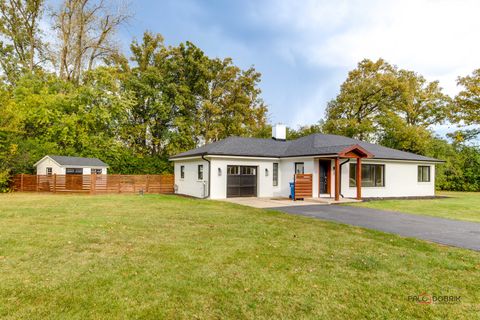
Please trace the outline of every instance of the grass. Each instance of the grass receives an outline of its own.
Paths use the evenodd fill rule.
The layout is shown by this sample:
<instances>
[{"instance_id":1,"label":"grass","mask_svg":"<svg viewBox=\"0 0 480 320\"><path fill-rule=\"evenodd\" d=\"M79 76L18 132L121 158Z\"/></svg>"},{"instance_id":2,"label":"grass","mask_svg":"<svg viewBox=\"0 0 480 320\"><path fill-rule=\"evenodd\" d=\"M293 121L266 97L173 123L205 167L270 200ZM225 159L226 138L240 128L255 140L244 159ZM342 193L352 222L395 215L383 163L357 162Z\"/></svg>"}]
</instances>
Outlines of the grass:
<instances>
[{"instance_id":1,"label":"grass","mask_svg":"<svg viewBox=\"0 0 480 320\"><path fill-rule=\"evenodd\" d=\"M385 210L397 211L407 213L425 215L459 220L480 222L480 192L440 192L436 195L449 197L447 198L427 199L405 200L378 200L366 202L349 204L350 205Z\"/></svg>"},{"instance_id":2,"label":"grass","mask_svg":"<svg viewBox=\"0 0 480 320\"><path fill-rule=\"evenodd\" d=\"M0 195L0 318L5 319L215 319L220 318L281 319L356 319L360 318L379 319L474 319L480 313L480 253L443 246L349 226L226 203L155 195L142 196L126 195L89 196L25 194ZM428 294L461 296L461 303L452 305L435 304L423 305L408 300L409 295Z\"/></svg>"}]
</instances>

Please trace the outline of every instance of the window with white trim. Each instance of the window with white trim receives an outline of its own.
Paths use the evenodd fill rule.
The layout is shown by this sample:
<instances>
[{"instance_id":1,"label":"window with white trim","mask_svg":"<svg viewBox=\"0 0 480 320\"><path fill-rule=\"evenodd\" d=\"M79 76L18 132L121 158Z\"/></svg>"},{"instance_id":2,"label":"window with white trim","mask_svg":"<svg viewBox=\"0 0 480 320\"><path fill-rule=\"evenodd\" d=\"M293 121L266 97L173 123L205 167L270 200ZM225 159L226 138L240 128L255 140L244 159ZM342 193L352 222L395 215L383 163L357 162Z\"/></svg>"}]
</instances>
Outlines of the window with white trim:
<instances>
[{"instance_id":1,"label":"window with white trim","mask_svg":"<svg viewBox=\"0 0 480 320\"><path fill-rule=\"evenodd\" d=\"M418 182L430 182L430 166L418 166Z\"/></svg>"},{"instance_id":2,"label":"window with white trim","mask_svg":"<svg viewBox=\"0 0 480 320\"><path fill-rule=\"evenodd\" d=\"M273 163L273 176L272 174L273 182L273 186L278 186L278 163Z\"/></svg>"}]
</instances>

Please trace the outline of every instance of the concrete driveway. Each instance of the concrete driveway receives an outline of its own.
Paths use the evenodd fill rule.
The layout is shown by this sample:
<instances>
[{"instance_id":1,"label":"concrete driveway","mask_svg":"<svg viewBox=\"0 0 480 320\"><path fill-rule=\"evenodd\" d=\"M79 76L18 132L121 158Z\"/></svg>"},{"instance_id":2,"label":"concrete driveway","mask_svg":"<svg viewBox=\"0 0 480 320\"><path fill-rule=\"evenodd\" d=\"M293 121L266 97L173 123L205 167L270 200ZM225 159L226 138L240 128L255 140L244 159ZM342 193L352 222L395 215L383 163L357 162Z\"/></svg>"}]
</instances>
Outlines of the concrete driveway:
<instances>
[{"instance_id":1,"label":"concrete driveway","mask_svg":"<svg viewBox=\"0 0 480 320\"><path fill-rule=\"evenodd\" d=\"M387 211L356 207L333 205L305 205L301 206L282 206L274 208L269 208L292 214L333 221L367 228L386 232L430 241L442 244L480 251L480 223L461 221Z\"/></svg>"}]
</instances>

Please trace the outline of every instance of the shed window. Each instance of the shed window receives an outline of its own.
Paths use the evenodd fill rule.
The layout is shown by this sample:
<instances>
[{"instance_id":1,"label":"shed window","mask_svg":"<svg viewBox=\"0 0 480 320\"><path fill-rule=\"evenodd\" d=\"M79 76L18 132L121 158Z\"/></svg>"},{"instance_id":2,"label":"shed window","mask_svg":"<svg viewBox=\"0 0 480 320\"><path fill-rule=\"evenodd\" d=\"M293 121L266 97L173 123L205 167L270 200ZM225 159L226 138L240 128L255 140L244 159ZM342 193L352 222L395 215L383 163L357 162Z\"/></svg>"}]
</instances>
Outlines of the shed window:
<instances>
[{"instance_id":1,"label":"shed window","mask_svg":"<svg viewBox=\"0 0 480 320\"><path fill-rule=\"evenodd\" d=\"M183 166L180 166L180 178L183 179L184 179L185 175L185 166L181 165Z\"/></svg>"},{"instance_id":2,"label":"shed window","mask_svg":"<svg viewBox=\"0 0 480 320\"><path fill-rule=\"evenodd\" d=\"M381 187L385 186L385 166L377 164L362 164L361 172L362 182L362 187ZM356 187L356 164L350 164L350 172L349 187Z\"/></svg>"},{"instance_id":3,"label":"shed window","mask_svg":"<svg viewBox=\"0 0 480 320\"><path fill-rule=\"evenodd\" d=\"M102 174L102 169L100 169L92 168L91 170L91 174Z\"/></svg>"},{"instance_id":4,"label":"shed window","mask_svg":"<svg viewBox=\"0 0 480 320\"><path fill-rule=\"evenodd\" d=\"M83 168L66 168L66 174L83 174Z\"/></svg>"},{"instance_id":5,"label":"shed window","mask_svg":"<svg viewBox=\"0 0 480 320\"><path fill-rule=\"evenodd\" d=\"M304 174L304 163L302 162L299 162L295 163L295 174Z\"/></svg>"},{"instance_id":6,"label":"shed window","mask_svg":"<svg viewBox=\"0 0 480 320\"><path fill-rule=\"evenodd\" d=\"M273 177L272 175L273 181L273 186L278 186L278 163L273 163Z\"/></svg>"},{"instance_id":7,"label":"shed window","mask_svg":"<svg viewBox=\"0 0 480 320\"><path fill-rule=\"evenodd\" d=\"M418 182L430 182L430 166L418 166Z\"/></svg>"},{"instance_id":8,"label":"shed window","mask_svg":"<svg viewBox=\"0 0 480 320\"><path fill-rule=\"evenodd\" d=\"M198 180L203 180L203 165L198 165Z\"/></svg>"},{"instance_id":9,"label":"shed window","mask_svg":"<svg viewBox=\"0 0 480 320\"><path fill-rule=\"evenodd\" d=\"M47 167L46 170L46 175L52 175L52 167Z\"/></svg>"}]
</instances>

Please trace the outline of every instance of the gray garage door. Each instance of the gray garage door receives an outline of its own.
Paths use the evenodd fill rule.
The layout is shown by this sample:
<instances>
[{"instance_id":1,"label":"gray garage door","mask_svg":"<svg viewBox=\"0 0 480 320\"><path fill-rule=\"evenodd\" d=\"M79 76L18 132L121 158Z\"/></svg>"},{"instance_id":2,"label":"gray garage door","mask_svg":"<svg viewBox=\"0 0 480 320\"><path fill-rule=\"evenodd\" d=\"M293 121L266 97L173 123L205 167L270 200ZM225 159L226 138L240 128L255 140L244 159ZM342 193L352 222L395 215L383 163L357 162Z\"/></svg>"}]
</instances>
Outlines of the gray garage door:
<instances>
[{"instance_id":1,"label":"gray garage door","mask_svg":"<svg viewBox=\"0 0 480 320\"><path fill-rule=\"evenodd\" d=\"M257 197L257 167L253 166L227 166L227 197Z\"/></svg>"}]
</instances>

